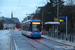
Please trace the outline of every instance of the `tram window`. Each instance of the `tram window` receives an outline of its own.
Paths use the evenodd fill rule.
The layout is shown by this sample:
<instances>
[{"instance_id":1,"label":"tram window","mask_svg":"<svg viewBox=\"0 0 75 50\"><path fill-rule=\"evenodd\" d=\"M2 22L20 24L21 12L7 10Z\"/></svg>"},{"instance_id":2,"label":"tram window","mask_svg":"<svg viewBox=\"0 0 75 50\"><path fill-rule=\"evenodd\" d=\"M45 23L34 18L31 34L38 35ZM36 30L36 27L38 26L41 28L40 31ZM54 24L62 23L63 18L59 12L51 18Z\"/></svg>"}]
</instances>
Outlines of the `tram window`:
<instances>
[{"instance_id":1,"label":"tram window","mask_svg":"<svg viewBox=\"0 0 75 50\"><path fill-rule=\"evenodd\" d=\"M24 28L25 30L26 32L26 24Z\"/></svg>"},{"instance_id":2,"label":"tram window","mask_svg":"<svg viewBox=\"0 0 75 50\"><path fill-rule=\"evenodd\" d=\"M31 27L29 27L29 31L32 31Z\"/></svg>"},{"instance_id":3,"label":"tram window","mask_svg":"<svg viewBox=\"0 0 75 50\"><path fill-rule=\"evenodd\" d=\"M32 31L32 26L31 28L32 25L30 23L29 30L30 31Z\"/></svg>"},{"instance_id":4,"label":"tram window","mask_svg":"<svg viewBox=\"0 0 75 50\"><path fill-rule=\"evenodd\" d=\"M41 26L37 24L32 24L32 31L37 31L35 32L40 31L41 31Z\"/></svg>"},{"instance_id":5,"label":"tram window","mask_svg":"<svg viewBox=\"0 0 75 50\"><path fill-rule=\"evenodd\" d=\"M28 31L28 23L26 26L26 31Z\"/></svg>"},{"instance_id":6,"label":"tram window","mask_svg":"<svg viewBox=\"0 0 75 50\"><path fill-rule=\"evenodd\" d=\"M27 30L27 24L26 26L26 32Z\"/></svg>"},{"instance_id":7,"label":"tram window","mask_svg":"<svg viewBox=\"0 0 75 50\"><path fill-rule=\"evenodd\" d=\"M25 30L25 25L23 25L23 30Z\"/></svg>"}]
</instances>

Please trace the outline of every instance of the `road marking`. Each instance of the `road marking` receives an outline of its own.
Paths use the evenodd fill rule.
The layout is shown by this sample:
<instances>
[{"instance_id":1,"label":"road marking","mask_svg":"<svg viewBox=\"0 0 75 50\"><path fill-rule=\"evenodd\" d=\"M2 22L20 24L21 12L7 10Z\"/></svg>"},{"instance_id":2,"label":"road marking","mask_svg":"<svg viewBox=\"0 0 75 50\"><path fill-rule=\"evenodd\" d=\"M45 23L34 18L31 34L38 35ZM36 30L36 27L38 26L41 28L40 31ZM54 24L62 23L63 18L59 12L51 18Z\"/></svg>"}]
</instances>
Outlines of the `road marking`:
<instances>
[{"instance_id":1,"label":"road marking","mask_svg":"<svg viewBox=\"0 0 75 50\"><path fill-rule=\"evenodd\" d=\"M15 49L18 50L19 50L17 45L15 41L14 39L14 41Z\"/></svg>"}]
</instances>

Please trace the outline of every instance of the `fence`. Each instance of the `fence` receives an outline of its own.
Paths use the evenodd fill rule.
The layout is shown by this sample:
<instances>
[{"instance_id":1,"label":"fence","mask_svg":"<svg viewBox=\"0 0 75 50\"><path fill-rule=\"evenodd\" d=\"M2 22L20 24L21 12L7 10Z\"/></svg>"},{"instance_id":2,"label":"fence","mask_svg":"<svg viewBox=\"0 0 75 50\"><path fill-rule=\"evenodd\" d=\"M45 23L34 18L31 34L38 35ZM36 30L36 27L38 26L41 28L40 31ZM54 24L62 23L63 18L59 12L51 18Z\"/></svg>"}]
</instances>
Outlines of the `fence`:
<instances>
[{"instance_id":1,"label":"fence","mask_svg":"<svg viewBox=\"0 0 75 50\"><path fill-rule=\"evenodd\" d=\"M66 33L61 33L57 32L55 33L53 32L43 31L43 35L46 35L53 38L56 38L69 41L71 42L75 42L75 35L68 34L67 36L67 40L66 37Z\"/></svg>"}]
</instances>

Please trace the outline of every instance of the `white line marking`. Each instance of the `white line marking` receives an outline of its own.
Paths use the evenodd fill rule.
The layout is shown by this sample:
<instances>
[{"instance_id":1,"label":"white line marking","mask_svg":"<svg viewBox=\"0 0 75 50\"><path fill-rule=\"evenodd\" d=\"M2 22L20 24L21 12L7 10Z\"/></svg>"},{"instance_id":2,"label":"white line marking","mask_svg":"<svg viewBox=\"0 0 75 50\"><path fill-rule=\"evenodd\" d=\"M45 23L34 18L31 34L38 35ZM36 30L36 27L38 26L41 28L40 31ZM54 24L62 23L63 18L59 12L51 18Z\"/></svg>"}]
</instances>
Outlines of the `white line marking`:
<instances>
[{"instance_id":1,"label":"white line marking","mask_svg":"<svg viewBox=\"0 0 75 50\"><path fill-rule=\"evenodd\" d=\"M17 45L16 44L15 39L14 41L15 49L18 50L19 50Z\"/></svg>"}]
</instances>

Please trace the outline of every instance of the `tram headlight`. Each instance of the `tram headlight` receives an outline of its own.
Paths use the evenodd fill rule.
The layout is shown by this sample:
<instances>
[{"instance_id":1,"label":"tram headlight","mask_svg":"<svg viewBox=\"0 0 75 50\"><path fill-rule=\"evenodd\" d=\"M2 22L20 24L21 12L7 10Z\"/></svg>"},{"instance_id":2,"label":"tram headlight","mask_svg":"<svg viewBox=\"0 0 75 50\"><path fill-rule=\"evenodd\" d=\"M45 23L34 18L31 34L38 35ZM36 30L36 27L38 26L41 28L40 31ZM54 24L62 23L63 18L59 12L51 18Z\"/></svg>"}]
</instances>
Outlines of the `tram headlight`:
<instances>
[{"instance_id":1,"label":"tram headlight","mask_svg":"<svg viewBox=\"0 0 75 50\"><path fill-rule=\"evenodd\" d=\"M39 33L42 34L42 31Z\"/></svg>"},{"instance_id":2,"label":"tram headlight","mask_svg":"<svg viewBox=\"0 0 75 50\"><path fill-rule=\"evenodd\" d=\"M29 33L32 34L32 32Z\"/></svg>"}]
</instances>

